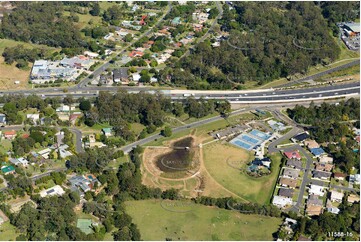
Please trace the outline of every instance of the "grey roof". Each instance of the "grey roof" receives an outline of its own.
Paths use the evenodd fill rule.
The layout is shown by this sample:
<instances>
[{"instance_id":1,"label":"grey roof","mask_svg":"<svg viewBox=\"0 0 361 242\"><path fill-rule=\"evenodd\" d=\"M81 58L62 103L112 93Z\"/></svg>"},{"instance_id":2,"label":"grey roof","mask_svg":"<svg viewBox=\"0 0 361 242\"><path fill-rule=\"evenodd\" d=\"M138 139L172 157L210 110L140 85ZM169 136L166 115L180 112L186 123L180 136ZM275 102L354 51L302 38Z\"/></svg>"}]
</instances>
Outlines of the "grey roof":
<instances>
[{"instance_id":1,"label":"grey roof","mask_svg":"<svg viewBox=\"0 0 361 242\"><path fill-rule=\"evenodd\" d=\"M289 169L290 168L285 168L283 174L284 175L289 177L296 178L299 176L299 172L300 172L299 170Z\"/></svg>"},{"instance_id":2,"label":"grey roof","mask_svg":"<svg viewBox=\"0 0 361 242\"><path fill-rule=\"evenodd\" d=\"M114 79L128 78L128 76L127 69L123 68L119 69L117 69L113 70L113 75Z\"/></svg>"},{"instance_id":3,"label":"grey roof","mask_svg":"<svg viewBox=\"0 0 361 242\"><path fill-rule=\"evenodd\" d=\"M321 206L323 205L323 201L320 199L319 198L317 195L311 194L313 195L310 195L307 201L307 205L316 205Z\"/></svg>"},{"instance_id":4,"label":"grey roof","mask_svg":"<svg viewBox=\"0 0 361 242\"><path fill-rule=\"evenodd\" d=\"M293 196L294 191L293 189L281 188L280 188L278 192L278 195L281 196L292 198Z\"/></svg>"},{"instance_id":5,"label":"grey roof","mask_svg":"<svg viewBox=\"0 0 361 242\"><path fill-rule=\"evenodd\" d=\"M4 114L0 114L0 123L4 123L6 120L6 115Z\"/></svg>"},{"instance_id":6,"label":"grey roof","mask_svg":"<svg viewBox=\"0 0 361 242\"><path fill-rule=\"evenodd\" d=\"M294 159L288 159L286 163L286 165L290 167L294 167L298 169L301 169L302 167L302 162L300 160Z\"/></svg>"},{"instance_id":7,"label":"grey roof","mask_svg":"<svg viewBox=\"0 0 361 242\"><path fill-rule=\"evenodd\" d=\"M294 136L293 138L299 141L302 141L310 137L309 136L308 134L304 132L305 133L301 133L299 134Z\"/></svg>"},{"instance_id":8,"label":"grey roof","mask_svg":"<svg viewBox=\"0 0 361 242\"><path fill-rule=\"evenodd\" d=\"M332 173L331 172L327 172L315 170L314 172L313 170L313 176L316 178L330 178Z\"/></svg>"}]
</instances>

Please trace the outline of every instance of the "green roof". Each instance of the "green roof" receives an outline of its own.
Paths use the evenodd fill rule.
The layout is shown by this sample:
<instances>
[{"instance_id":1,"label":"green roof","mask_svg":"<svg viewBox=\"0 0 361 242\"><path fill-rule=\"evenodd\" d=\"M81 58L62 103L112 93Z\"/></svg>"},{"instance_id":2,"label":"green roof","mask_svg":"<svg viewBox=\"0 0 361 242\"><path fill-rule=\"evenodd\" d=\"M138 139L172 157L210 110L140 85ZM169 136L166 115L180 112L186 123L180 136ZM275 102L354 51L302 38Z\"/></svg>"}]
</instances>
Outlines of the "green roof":
<instances>
[{"instance_id":1,"label":"green roof","mask_svg":"<svg viewBox=\"0 0 361 242\"><path fill-rule=\"evenodd\" d=\"M177 17L172 20L172 24L179 24L180 22L180 17Z\"/></svg>"},{"instance_id":2,"label":"green roof","mask_svg":"<svg viewBox=\"0 0 361 242\"><path fill-rule=\"evenodd\" d=\"M101 130L105 133L111 133L111 128L104 128Z\"/></svg>"},{"instance_id":3,"label":"green roof","mask_svg":"<svg viewBox=\"0 0 361 242\"><path fill-rule=\"evenodd\" d=\"M11 172L15 170L16 169L12 166L9 166L1 168L2 172L5 173Z\"/></svg>"}]
</instances>

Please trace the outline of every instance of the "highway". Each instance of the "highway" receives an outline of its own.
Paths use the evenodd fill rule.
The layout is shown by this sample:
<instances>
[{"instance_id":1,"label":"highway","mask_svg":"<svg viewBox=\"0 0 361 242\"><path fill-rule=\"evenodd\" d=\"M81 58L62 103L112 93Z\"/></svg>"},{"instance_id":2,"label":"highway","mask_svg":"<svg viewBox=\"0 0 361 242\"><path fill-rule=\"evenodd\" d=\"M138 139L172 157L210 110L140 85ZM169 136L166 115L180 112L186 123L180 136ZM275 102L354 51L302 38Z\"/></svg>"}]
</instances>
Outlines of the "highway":
<instances>
[{"instance_id":1,"label":"highway","mask_svg":"<svg viewBox=\"0 0 361 242\"><path fill-rule=\"evenodd\" d=\"M263 103L281 103L306 101L339 98L350 96L359 96L360 92L360 82L353 82L351 83L343 83L335 85L320 86L311 88L291 89L276 89L240 91L202 91L180 90L161 90L155 91L149 88L138 89L130 88L121 88L131 93L137 93L141 91L152 93L158 92L169 97L173 100L183 100L190 96L192 96L197 99L202 97L205 99L227 100L232 103L248 104ZM83 97L87 98L96 97L99 93L99 91L117 92L120 88L118 87L85 87L80 91L63 93L58 90L51 92L40 92L36 93L44 98L49 97L58 97L62 98L71 95L75 98ZM29 91L21 92L24 96L35 94ZM16 95L17 92L11 93Z\"/></svg>"}]
</instances>

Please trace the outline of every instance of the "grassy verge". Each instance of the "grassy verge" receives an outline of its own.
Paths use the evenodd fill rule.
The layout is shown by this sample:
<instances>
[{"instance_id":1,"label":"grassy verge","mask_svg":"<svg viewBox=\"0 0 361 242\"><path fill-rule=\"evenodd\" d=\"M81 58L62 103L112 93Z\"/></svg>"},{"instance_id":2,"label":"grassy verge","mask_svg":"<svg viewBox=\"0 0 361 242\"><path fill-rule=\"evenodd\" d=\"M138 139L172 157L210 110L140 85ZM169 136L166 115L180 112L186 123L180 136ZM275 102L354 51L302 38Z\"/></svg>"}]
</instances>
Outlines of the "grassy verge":
<instances>
[{"instance_id":1,"label":"grassy verge","mask_svg":"<svg viewBox=\"0 0 361 242\"><path fill-rule=\"evenodd\" d=\"M174 240L268 240L272 240L272 233L276 231L281 222L281 219L261 216L257 215L246 215L233 211L189 203L189 208L188 212L179 213L164 209L161 205L161 201L157 200L147 200L143 201L132 201L126 202L126 207L127 213L131 215L134 223L138 226L143 240L165 240L166 238Z\"/></svg>"},{"instance_id":2,"label":"grassy verge","mask_svg":"<svg viewBox=\"0 0 361 242\"><path fill-rule=\"evenodd\" d=\"M256 202L262 204L269 203L277 178L280 164L281 156L280 154L275 154L271 156L272 164L274 168L271 174L263 177L251 177L245 172L246 164L253 159L253 155L251 153L228 144L222 144L218 142L217 143L213 143L204 147L203 154L205 167L213 178L224 187L236 194L252 202ZM235 160L240 160L243 165L242 171L235 169L226 163Z\"/></svg>"}]
</instances>

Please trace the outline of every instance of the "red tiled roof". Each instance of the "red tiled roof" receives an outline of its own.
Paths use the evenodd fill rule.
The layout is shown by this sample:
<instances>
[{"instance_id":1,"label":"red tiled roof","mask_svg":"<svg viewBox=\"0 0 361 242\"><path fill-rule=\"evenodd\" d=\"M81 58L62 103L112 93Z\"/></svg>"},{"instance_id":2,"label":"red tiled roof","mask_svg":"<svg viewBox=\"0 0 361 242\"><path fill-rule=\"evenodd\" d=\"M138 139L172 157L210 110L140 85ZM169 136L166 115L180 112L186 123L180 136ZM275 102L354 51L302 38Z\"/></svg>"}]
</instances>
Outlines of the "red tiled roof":
<instances>
[{"instance_id":1,"label":"red tiled roof","mask_svg":"<svg viewBox=\"0 0 361 242\"><path fill-rule=\"evenodd\" d=\"M293 151L289 152L284 152L285 156L290 159L294 158L301 159L301 157L299 153L297 152L299 151Z\"/></svg>"},{"instance_id":2,"label":"red tiled roof","mask_svg":"<svg viewBox=\"0 0 361 242\"><path fill-rule=\"evenodd\" d=\"M347 175L343 173L339 172L335 172L334 175L334 177L346 177Z\"/></svg>"},{"instance_id":3,"label":"red tiled roof","mask_svg":"<svg viewBox=\"0 0 361 242\"><path fill-rule=\"evenodd\" d=\"M28 138L30 135L26 133L22 135L22 138Z\"/></svg>"},{"instance_id":4,"label":"red tiled roof","mask_svg":"<svg viewBox=\"0 0 361 242\"><path fill-rule=\"evenodd\" d=\"M5 131L3 132L5 136L6 135L16 135L16 131L14 130L10 130L12 131Z\"/></svg>"}]
</instances>

